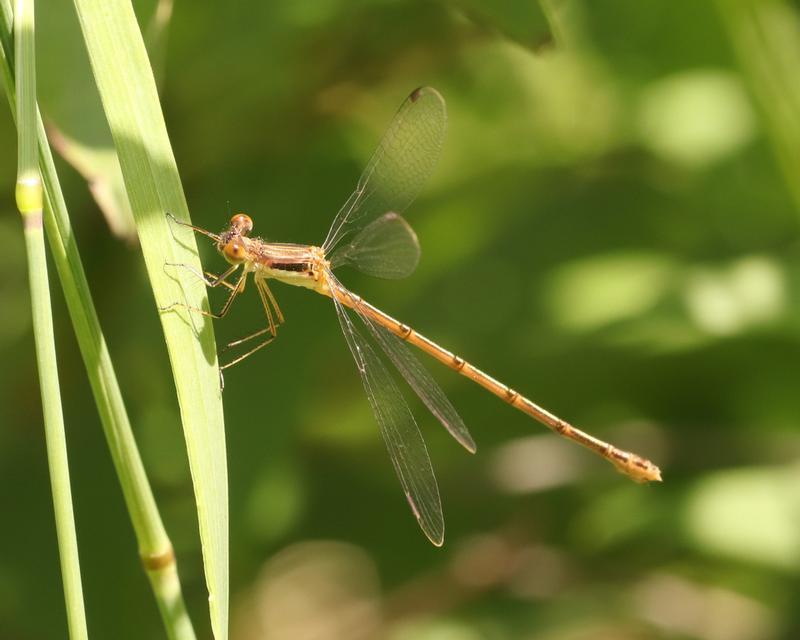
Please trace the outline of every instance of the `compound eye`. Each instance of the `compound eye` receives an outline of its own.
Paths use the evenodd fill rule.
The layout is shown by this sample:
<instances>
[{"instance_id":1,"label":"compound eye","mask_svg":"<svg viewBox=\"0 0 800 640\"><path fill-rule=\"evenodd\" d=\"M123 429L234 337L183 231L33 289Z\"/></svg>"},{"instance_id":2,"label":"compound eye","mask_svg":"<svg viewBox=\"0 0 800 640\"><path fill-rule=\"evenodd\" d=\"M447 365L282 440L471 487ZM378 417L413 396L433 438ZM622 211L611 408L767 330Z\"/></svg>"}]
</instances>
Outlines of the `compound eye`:
<instances>
[{"instance_id":1,"label":"compound eye","mask_svg":"<svg viewBox=\"0 0 800 640\"><path fill-rule=\"evenodd\" d=\"M231 219L231 225L237 229L242 235L246 235L253 229L253 223L251 218L247 214L241 213L236 213Z\"/></svg>"},{"instance_id":2,"label":"compound eye","mask_svg":"<svg viewBox=\"0 0 800 640\"><path fill-rule=\"evenodd\" d=\"M223 249L224 254L231 262L241 262L244 258L244 248L239 242L232 240L225 245Z\"/></svg>"}]
</instances>

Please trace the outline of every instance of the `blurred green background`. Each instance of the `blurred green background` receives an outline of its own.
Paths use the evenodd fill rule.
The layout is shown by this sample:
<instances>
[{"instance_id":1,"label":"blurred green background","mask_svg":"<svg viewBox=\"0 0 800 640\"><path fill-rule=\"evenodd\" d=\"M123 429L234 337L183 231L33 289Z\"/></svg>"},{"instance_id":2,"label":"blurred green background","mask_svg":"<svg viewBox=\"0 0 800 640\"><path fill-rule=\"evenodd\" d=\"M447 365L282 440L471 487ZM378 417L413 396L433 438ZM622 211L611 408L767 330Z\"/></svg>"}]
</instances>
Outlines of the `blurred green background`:
<instances>
[{"instance_id":1,"label":"blurred green background","mask_svg":"<svg viewBox=\"0 0 800 640\"><path fill-rule=\"evenodd\" d=\"M167 32L152 50L161 76L164 111L194 222L215 231L234 211L248 211L261 235L276 241L319 243L401 100L418 84L434 85L448 100L449 130L442 161L432 181L407 214L424 247L419 272L404 282L381 282L342 270L343 282L371 301L577 425L656 461L665 483L641 487L438 364L428 363L479 442L475 457L460 450L407 388L439 478L447 528L445 548L434 549L415 525L392 469L330 302L297 288L273 286L287 319L279 340L226 375L225 400L230 473L232 638L386 638L408 640L685 638L739 640L800 637L800 427L800 367L800 99L800 6L775 2L549 1L544 8L519 0L178 3ZM0 235L0 306L0 639L65 638L66 628L31 332L21 226L14 210L14 127L8 115L0 117ZM138 249L111 234L81 175L62 160L61 175L79 244L143 457L176 552L186 597L200 638L210 635L194 503L174 392L157 314ZM165 636L143 571L55 274L51 272L79 542L90 632L94 638L160 638ZM60 0L37 12L41 109L62 132L92 145L108 141L71 4ZM217 328L219 343L244 335L263 322L256 295L248 295ZM154 2L135 4L143 27L150 25ZM205 244L200 257L211 270L223 263Z\"/></svg>"}]
</instances>

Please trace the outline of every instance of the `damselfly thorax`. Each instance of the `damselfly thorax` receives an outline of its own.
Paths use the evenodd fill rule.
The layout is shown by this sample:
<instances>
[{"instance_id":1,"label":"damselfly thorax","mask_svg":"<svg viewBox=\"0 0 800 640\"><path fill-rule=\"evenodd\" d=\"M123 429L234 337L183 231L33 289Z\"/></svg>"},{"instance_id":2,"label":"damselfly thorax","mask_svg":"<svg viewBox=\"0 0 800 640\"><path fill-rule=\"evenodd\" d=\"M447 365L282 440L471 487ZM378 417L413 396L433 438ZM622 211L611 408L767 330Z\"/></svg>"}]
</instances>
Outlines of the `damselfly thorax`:
<instances>
[{"instance_id":1,"label":"damselfly thorax","mask_svg":"<svg viewBox=\"0 0 800 640\"><path fill-rule=\"evenodd\" d=\"M227 228L218 234L175 220L213 239L230 266L221 274L197 273L210 287L225 286L231 293L219 314L195 310L219 318L225 315L251 275L265 310L268 326L227 346L236 347L261 337L254 347L221 367L226 368L241 361L271 343L284 319L267 281L272 280L304 287L331 298L398 477L415 518L434 545L443 543L444 525L439 492L425 444L413 416L378 352L384 353L432 413L464 448L473 453L476 445L459 415L438 385L406 344L417 348L563 436L597 453L638 483L661 480L660 469L650 461L583 432L544 409L518 392L360 298L339 282L333 270L346 264L372 276L401 279L413 272L421 255L416 235L400 214L418 194L438 160L445 129L445 104L439 93L429 87L415 90L403 104L362 175L355 190L335 218L325 242L320 246L274 243L250 236L254 222L244 213L233 215ZM355 312L370 339L355 327L350 311Z\"/></svg>"},{"instance_id":2,"label":"damselfly thorax","mask_svg":"<svg viewBox=\"0 0 800 640\"><path fill-rule=\"evenodd\" d=\"M259 252L252 263L246 266L258 277L277 280L284 283L309 288L323 293L327 284L326 275L330 268L329 263L325 258L322 249L314 246L277 243L266 243L259 247Z\"/></svg>"}]
</instances>

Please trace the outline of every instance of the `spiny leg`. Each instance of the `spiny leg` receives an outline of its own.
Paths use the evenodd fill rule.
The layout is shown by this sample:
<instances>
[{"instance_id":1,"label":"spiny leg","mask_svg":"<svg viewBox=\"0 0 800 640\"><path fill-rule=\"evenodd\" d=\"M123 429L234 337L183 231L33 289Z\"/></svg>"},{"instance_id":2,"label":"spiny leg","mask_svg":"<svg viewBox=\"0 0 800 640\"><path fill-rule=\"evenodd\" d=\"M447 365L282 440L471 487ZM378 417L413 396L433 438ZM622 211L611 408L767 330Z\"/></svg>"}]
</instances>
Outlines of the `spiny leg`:
<instances>
[{"instance_id":1,"label":"spiny leg","mask_svg":"<svg viewBox=\"0 0 800 640\"><path fill-rule=\"evenodd\" d=\"M257 278L254 281L268 320L268 329L272 336L276 337L276 326L270 306L268 298L265 296L264 287L264 282Z\"/></svg>"},{"instance_id":2,"label":"spiny leg","mask_svg":"<svg viewBox=\"0 0 800 640\"><path fill-rule=\"evenodd\" d=\"M200 233L217 241L219 240L219 235L213 233L207 230L202 228L180 220L167 211L166 216L170 219L176 224L186 227L190 228L196 232Z\"/></svg>"},{"instance_id":3,"label":"spiny leg","mask_svg":"<svg viewBox=\"0 0 800 640\"><path fill-rule=\"evenodd\" d=\"M269 326L259 330L243 338L231 342L222 349L223 353L230 348L244 343L266 333L271 333L270 337L257 345L245 353L237 357L230 362L220 366L220 377L221 389L224 389L224 370L240 362L263 348L272 342L276 336L276 327L268 301L272 301L277 313L281 314L275 303L274 298L263 280L255 278L255 286L258 291L268 319ZM282 313L278 318L281 323L283 319Z\"/></svg>"},{"instance_id":4,"label":"spiny leg","mask_svg":"<svg viewBox=\"0 0 800 640\"><path fill-rule=\"evenodd\" d=\"M245 287L246 279L248 272L244 271L237 282L233 287L232 291L219 313L215 313L194 307L180 302L176 302L159 309L162 311L167 311L177 307L182 307L191 311L194 311L211 318L218 319L224 318L228 312L235 298L244 291Z\"/></svg>"},{"instance_id":5,"label":"spiny leg","mask_svg":"<svg viewBox=\"0 0 800 640\"><path fill-rule=\"evenodd\" d=\"M222 350L222 352L226 352L227 350L270 332L270 328L266 327L259 330L242 338L229 342ZM276 337L274 334L272 338Z\"/></svg>"},{"instance_id":6,"label":"spiny leg","mask_svg":"<svg viewBox=\"0 0 800 640\"><path fill-rule=\"evenodd\" d=\"M231 290L235 290L235 285L232 284L223 279L226 278L225 274L217 275L213 273L208 271L203 272L207 278L211 278L213 280L218 280L217 285L211 285L207 280L206 282L207 286L213 286L222 285Z\"/></svg>"},{"instance_id":7,"label":"spiny leg","mask_svg":"<svg viewBox=\"0 0 800 640\"><path fill-rule=\"evenodd\" d=\"M269 287L266 280L262 279L257 282L257 286L262 287L268 299L275 311L279 325L284 323L284 317L278 305L276 300Z\"/></svg>"},{"instance_id":8,"label":"spiny leg","mask_svg":"<svg viewBox=\"0 0 800 640\"><path fill-rule=\"evenodd\" d=\"M238 269L240 265L233 265L226 270L222 274L218 275L206 271L202 273L191 265L183 263L172 263L168 262L164 265L184 268L201 280L209 287L213 288L222 285L232 290L234 286L225 280Z\"/></svg>"},{"instance_id":9,"label":"spiny leg","mask_svg":"<svg viewBox=\"0 0 800 640\"><path fill-rule=\"evenodd\" d=\"M260 343L249 351L220 367L220 373L222 376L222 371L238 363L271 343L276 338L271 335L268 339ZM264 333L268 330L262 330L261 333ZM254 335L248 337L247 339L254 337Z\"/></svg>"},{"instance_id":10,"label":"spiny leg","mask_svg":"<svg viewBox=\"0 0 800 640\"><path fill-rule=\"evenodd\" d=\"M269 326L244 337L233 341L227 344L222 352L249 341L266 333L270 333L274 339L277 334L277 326L273 318L270 302L278 317L278 323L282 323L284 320L283 316L266 282L261 279L255 279L255 285L259 294L268 319Z\"/></svg>"}]
</instances>

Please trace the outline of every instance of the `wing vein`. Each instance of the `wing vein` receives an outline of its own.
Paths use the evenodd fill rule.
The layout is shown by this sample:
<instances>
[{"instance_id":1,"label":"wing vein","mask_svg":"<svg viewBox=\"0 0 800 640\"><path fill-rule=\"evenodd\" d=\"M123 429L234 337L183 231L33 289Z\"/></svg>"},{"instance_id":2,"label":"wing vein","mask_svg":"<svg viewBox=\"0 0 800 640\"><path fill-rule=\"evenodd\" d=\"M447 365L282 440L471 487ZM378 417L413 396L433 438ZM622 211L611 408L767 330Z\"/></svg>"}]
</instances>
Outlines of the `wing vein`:
<instances>
[{"instance_id":1,"label":"wing vein","mask_svg":"<svg viewBox=\"0 0 800 640\"><path fill-rule=\"evenodd\" d=\"M433 171L440 155L446 127L446 110L444 100L436 90L429 87L423 87L411 93L401 106L359 179L356 188L334 219L323 246L330 258L337 247L345 237L356 233L375 219L390 211L401 214L416 197Z\"/></svg>"},{"instance_id":2,"label":"wing vein","mask_svg":"<svg viewBox=\"0 0 800 640\"><path fill-rule=\"evenodd\" d=\"M370 344L356 329L342 304L333 297L341 327L362 379L365 390L386 445L391 460L412 511L423 531L433 544L441 547L444 537L444 523L438 487L425 443L409 408L392 377ZM341 287L331 274L331 285Z\"/></svg>"}]
</instances>

